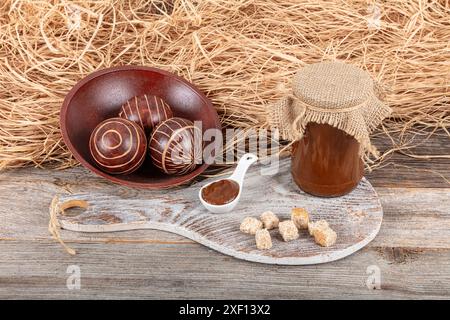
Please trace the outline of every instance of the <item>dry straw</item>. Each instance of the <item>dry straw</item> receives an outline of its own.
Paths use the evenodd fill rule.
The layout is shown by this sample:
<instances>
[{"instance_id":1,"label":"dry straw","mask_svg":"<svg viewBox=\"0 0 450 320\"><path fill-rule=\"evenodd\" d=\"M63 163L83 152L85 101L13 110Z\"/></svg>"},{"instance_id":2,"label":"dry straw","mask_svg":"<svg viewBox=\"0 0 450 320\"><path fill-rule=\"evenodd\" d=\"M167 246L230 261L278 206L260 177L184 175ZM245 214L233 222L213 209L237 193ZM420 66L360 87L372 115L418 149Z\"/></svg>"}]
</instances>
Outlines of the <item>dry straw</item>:
<instances>
[{"instance_id":1,"label":"dry straw","mask_svg":"<svg viewBox=\"0 0 450 320\"><path fill-rule=\"evenodd\" d=\"M387 124L389 132L406 133L414 124L419 128L442 128L448 134L449 125L450 47L450 1L384 1L377 4L364 1L224 0L188 1L91 0L79 1L2 0L0 7L0 168L32 165L62 168L76 164L61 140L58 122L59 110L65 95L76 82L91 72L105 67L128 64L154 66L174 72L197 84L212 100L220 114L223 125L241 127L246 130L267 127L265 116L266 104L274 102L288 92L293 74L303 65L313 62L336 59L353 63L365 69L387 89L386 101L394 110L392 122ZM401 146L395 145L392 150L403 150Z\"/></svg>"}]
</instances>

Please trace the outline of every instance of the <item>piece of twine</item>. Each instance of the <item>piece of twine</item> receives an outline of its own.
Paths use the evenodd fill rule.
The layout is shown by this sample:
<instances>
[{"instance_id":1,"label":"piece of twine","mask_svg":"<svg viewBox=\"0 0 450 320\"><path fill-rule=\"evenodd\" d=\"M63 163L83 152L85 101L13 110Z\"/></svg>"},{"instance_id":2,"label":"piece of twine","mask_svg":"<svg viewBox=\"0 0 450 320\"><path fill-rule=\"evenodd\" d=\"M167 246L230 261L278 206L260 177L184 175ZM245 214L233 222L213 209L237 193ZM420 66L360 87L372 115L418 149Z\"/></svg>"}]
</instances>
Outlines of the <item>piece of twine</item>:
<instances>
[{"instance_id":1,"label":"piece of twine","mask_svg":"<svg viewBox=\"0 0 450 320\"><path fill-rule=\"evenodd\" d=\"M88 202L83 200L69 200L59 204L59 197L56 195L52 200L49 208L49 212L50 218L49 223L48 230L55 240L59 242L70 255L75 255L76 251L72 248L67 245L63 240L60 233L61 227L60 223L58 219L58 215L65 215L65 210L75 207L79 207L85 209L89 206Z\"/></svg>"}]
</instances>

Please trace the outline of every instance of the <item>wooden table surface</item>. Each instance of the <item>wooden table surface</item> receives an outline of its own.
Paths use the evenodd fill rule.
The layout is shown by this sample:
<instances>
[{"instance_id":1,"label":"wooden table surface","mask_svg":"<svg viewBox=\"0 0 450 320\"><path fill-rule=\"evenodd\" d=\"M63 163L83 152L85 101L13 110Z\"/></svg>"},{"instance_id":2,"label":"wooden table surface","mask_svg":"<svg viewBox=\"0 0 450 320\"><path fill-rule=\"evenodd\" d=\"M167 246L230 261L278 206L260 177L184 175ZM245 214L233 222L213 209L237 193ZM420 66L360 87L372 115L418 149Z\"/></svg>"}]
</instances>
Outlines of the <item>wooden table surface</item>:
<instances>
[{"instance_id":1,"label":"wooden table surface","mask_svg":"<svg viewBox=\"0 0 450 320\"><path fill-rule=\"evenodd\" d=\"M85 234L62 231L62 237L79 253L74 256L68 255L59 244L52 239L47 230L49 218L48 209L52 197L58 193L86 191L95 188L113 188L128 195L133 194L134 190L113 185L79 167L62 171L55 171L29 168L6 171L0 174L0 298L50 298L133 298L248 299L279 299L330 298L347 299L414 298L450 298L450 159L416 159L396 154L385 162L386 166L366 175L380 196L384 210L384 218L380 233L366 248L342 260L321 265L305 266L277 266L246 262L223 255L179 236L151 230L101 234ZM437 135L425 143L423 147L416 150L418 154L450 154L449 137ZM81 275L80 289L68 290L68 267L76 265ZM373 270L380 270L381 289L369 289L365 283ZM378 146L386 144L386 140L375 139Z\"/></svg>"}]
</instances>

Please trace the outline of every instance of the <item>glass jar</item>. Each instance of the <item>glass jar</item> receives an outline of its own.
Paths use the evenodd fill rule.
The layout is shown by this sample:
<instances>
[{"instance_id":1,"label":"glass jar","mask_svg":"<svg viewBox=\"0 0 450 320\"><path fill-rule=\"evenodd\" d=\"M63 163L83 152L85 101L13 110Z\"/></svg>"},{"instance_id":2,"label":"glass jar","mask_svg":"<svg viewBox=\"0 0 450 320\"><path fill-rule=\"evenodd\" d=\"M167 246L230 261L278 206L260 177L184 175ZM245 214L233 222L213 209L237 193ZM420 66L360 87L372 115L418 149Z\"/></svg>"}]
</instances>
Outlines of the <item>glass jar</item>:
<instances>
[{"instance_id":1,"label":"glass jar","mask_svg":"<svg viewBox=\"0 0 450 320\"><path fill-rule=\"evenodd\" d=\"M296 184L304 191L315 196L328 197L333 197L347 194L357 186L363 175L364 165L359 153L360 146L356 139L352 136L339 129L327 124L320 124L311 122L306 125L305 133L302 138L294 143L292 152L291 173Z\"/></svg>"}]
</instances>

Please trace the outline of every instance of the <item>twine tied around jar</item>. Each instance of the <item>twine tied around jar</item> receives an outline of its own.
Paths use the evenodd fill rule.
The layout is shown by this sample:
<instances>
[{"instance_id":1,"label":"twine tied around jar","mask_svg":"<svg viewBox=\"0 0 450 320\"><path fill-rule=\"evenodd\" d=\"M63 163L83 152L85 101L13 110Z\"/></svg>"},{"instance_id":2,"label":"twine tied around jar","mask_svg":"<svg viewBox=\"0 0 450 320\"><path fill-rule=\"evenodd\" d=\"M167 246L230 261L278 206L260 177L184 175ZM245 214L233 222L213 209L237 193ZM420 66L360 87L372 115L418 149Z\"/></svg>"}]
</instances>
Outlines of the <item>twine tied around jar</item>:
<instances>
[{"instance_id":1,"label":"twine tied around jar","mask_svg":"<svg viewBox=\"0 0 450 320\"><path fill-rule=\"evenodd\" d=\"M360 143L360 154L364 159L370 155L379 156L376 148L371 144L369 135L391 112L390 108L379 99L381 92L375 81L371 78L369 73L355 66L339 62L323 62L309 65L298 71L293 80L292 93L268 108L268 121L271 128L279 130L282 139L294 141L302 138L308 123L313 122L321 124L328 124L341 130L354 137Z\"/></svg>"}]
</instances>

